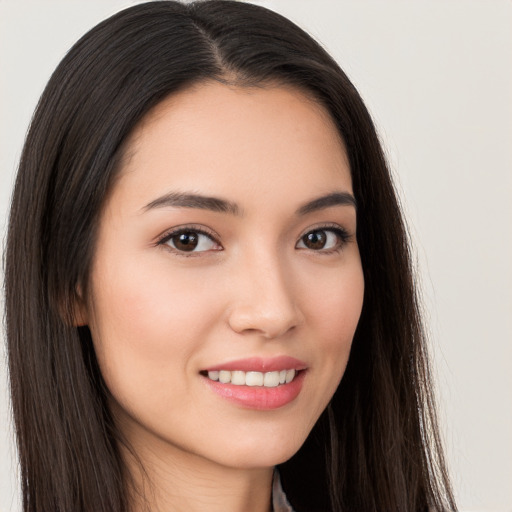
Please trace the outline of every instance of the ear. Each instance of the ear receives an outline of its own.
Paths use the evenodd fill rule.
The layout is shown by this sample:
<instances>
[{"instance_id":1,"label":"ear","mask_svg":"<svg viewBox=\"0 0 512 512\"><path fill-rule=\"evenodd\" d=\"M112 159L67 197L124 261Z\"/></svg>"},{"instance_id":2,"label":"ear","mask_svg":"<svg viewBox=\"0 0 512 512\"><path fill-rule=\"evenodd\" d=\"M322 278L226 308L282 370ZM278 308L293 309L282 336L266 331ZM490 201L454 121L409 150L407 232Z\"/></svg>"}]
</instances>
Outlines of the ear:
<instances>
[{"instance_id":1,"label":"ear","mask_svg":"<svg viewBox=\"0 0 512 512\"><path fill-rule=\"evenodd\" d=\"M85 304L80 298L80 302L75 304L73 308L72 325L76 327L88 325L88 318L87 309Z\"/></svg>"},{"instance_id":2,"label":"ear","mask_svg":"<svg viewBox=\"0 0 512 512\"><path fill-rule=\"evenodd\" d=\"M72 326L77 327L88 325L89 321L88 319L89 315L88 313L87 302L84 296L81 285L76 285L76 292L72 301L69 314L67 316L70 320L69 322Z\"/></svg>"}]
</instances>

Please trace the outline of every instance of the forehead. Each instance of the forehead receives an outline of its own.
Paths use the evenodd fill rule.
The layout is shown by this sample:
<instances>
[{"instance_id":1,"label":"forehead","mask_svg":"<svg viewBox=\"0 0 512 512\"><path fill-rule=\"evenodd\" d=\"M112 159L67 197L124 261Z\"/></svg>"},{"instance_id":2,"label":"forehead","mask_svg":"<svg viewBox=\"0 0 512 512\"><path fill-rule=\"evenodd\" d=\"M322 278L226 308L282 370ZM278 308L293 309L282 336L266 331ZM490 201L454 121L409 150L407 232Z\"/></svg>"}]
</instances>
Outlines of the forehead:
<instances>
[{"instance_id":1,"label":"forehead","mask_svg":"<svg viewBox=\"0 0 512 512\"><path fill-rule=\"evenodd\" d=\"M343 142L330 115L324 107L304 92L287 86L245 87L230 86L216 82L209 82L196 85L165 99L146 115L133 132L127 145L127 156L121 169L118 183L123 189L130 185L138 196L165 192L167 188L175 190L197 190L217 195L240 195L244 190L268 195L271 189L297 193L302 196L326 192L333 188L351 190L350 170Z\"/></svg>"}]
</instances>

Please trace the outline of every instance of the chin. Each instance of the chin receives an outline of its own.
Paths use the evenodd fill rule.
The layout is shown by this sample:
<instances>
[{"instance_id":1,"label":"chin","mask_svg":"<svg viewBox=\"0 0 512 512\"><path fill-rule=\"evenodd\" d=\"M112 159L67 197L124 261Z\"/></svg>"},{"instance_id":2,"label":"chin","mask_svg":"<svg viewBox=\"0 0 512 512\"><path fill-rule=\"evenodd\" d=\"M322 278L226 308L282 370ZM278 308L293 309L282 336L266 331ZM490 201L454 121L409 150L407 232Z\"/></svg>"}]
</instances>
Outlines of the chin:
<instances>
[{"instance_id":1,"label":"chin","mask_svg":"<svg viewBox=\"0 0 512 512\"><path fill-rule=\"evenodd\" d=\"M229 445L219 451L220 443L216 448L218 453L216 459L223 465L243 469L272 467L285 462L291 458L300 448L306 439L309 432L296 432L291 435L289 433L283 434L276 431L273 435L261 436L255 436L251 438L239 439L229 439Z\"/></svg>"}]
</instances>

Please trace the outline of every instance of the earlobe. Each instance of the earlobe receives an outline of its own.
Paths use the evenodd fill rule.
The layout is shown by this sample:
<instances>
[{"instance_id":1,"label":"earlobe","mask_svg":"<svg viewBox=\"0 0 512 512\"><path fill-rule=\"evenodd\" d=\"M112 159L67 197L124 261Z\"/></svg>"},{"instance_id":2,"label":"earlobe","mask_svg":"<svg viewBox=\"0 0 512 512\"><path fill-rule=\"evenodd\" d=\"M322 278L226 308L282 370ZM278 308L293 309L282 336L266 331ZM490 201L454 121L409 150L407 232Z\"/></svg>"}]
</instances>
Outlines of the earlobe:
<instances>
[{"instance_id":1,"label":"earlobe","mask_svg":"<svg viewBox=\"0 0 512 512\"><path fill-rule=\"evenodd\" d=\"M87 309L85 303L81 300L76 302L73 308L72 321L72 326L78 327L88 325L88 320Z\"/></svg>"},{"instance_id":2,"label":"earlobe","mask_svg":"<svg viewBox=\"0 0 512 512\"><path fill-rule=\"evenodd\" d=\"M87 304L85 299L83 293L81 285L76 285L76 292L72 302L70 314L67 315L70 324L75 327L79 327L88 325L88 315Z\"/></svg>"}]
</instances>

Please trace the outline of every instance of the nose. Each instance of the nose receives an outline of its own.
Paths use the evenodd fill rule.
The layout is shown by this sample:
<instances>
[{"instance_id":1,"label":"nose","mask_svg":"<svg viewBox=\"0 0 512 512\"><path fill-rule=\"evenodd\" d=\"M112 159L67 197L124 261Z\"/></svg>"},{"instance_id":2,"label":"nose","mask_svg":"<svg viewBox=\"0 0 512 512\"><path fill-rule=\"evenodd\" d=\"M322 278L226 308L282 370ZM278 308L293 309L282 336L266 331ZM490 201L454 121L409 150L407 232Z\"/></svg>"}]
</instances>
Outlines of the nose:
<instances>
[{"instance_id":1,"label":"nose","mask_svg":"<svg viewBox=\"0 0 512 512\"><path fill-rule=\"evenodd\" d=\"M260 256L254 256L238 269L231 274L231 303L228 309L228 322L232 330L238 333L254 333L269 339L274 339L284 335L299 325L302 319L302 315L296 301L293 278L290 272L285 272L284 266L276 255L260 254Z\"/></svg>"}]
</instances>

